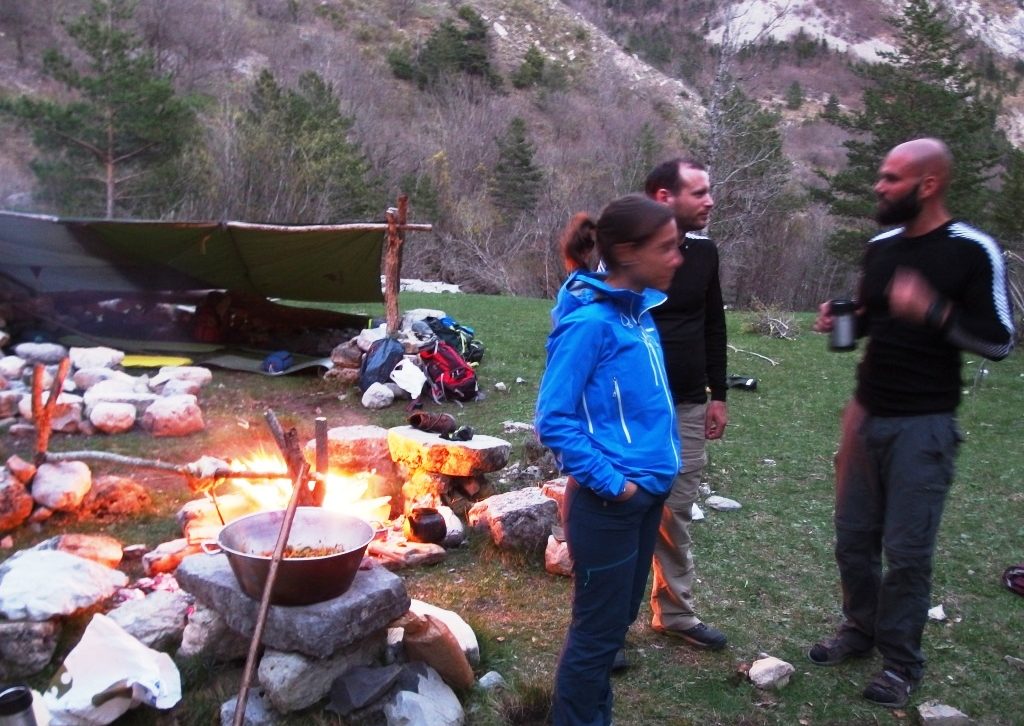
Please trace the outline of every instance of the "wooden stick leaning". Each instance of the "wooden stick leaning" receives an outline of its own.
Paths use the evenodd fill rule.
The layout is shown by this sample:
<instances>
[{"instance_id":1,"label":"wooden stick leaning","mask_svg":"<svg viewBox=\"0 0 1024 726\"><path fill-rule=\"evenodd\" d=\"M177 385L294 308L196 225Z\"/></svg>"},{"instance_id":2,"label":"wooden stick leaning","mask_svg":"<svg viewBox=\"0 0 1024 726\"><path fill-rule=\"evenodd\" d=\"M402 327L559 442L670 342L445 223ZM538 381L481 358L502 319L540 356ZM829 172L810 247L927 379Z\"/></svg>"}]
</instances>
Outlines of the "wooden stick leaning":
<instances>
[{"instance_id":1,"label":"wooden stick leaning","mask_svg":"<svg viewBox=\"0 0 1024 726\"><path fill-rule=\"evenodd\" d=\"M42 364L35 364L33 371L32 398L32 411L33 419L36 429L36 441L34 463L37 467L46 461L48 445L52 430L52 420L58 397L62 391L64 382L70 367L70 358L65 357L60 360L57 372L53 379L47 400L44 405L42 401L42 384L44 369Z\"/></svg>"},{"instance_id":2,"label":"wooden stick leaning","mask_svg":"<svg viewBox=\"0 0 1024 726\"><path fill-rule=\"evenodd\" d=\"M265 413L266 420L290 468L293 463L297 463L297 471L293 471L293 489L269 566L256 622L236 703L233 726L243 726L248 693L255 670L257 657L270 605L271 594L279 566L284 554L295 513L303 490L306 489L309 467L298 448L295 438L286 436L272 411L268 409Z\"/></svg>"}]
</instances>

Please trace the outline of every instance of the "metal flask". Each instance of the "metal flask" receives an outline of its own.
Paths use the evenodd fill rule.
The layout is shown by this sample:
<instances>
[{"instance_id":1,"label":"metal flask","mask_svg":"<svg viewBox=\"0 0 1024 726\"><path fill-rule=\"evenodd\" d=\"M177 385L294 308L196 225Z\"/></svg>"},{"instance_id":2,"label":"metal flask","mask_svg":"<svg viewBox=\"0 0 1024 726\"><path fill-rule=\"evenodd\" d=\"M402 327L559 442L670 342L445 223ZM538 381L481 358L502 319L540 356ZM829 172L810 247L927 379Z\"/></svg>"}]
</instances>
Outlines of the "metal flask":
<instances>
[{"instance_id":1,"label":"metal flask","mask_svg":"<svg viewBox=\"0 0 1024 726\"><path fill-rule=\"evenodd\" d=\"M830 335L829 348L834 351L848 351L856 349L856 330L855 317L856 303L848 299L835 299L830 302L830 311L833 321L833 325Z\"/></svg>"},{"instance_id":2,"label":"metal flask","mask_svg":"<svg viewBox=\"0 0 1024 726\"><path fill-rule=\"evenodd\" d=\"M0 689L0 726L38 726L32 709L33 695L30 689L23 685L14 685Z\"/></svg>"}]
</instances>

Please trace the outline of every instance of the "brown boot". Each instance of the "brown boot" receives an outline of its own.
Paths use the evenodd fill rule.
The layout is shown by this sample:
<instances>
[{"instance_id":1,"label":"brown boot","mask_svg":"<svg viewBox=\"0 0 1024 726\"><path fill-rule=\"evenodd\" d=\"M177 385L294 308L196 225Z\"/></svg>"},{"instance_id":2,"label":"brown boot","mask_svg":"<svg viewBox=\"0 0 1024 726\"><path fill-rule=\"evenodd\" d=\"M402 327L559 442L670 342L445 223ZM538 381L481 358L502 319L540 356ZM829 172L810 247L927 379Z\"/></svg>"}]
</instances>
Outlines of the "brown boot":
<instances>
[{"instance_id":1,"label":"brown boot","mask_svg":"<svg viewBox=\"0 0 1024 726\"><path fill-rule=\"evenodd\" d=\"M457 421L451 414L445 413L432 413L420 411L412 414L408 417L408 423L415 428L423 431L441 434L446 434L454 431L457 427Z\"/></svg>"}]
</instances>

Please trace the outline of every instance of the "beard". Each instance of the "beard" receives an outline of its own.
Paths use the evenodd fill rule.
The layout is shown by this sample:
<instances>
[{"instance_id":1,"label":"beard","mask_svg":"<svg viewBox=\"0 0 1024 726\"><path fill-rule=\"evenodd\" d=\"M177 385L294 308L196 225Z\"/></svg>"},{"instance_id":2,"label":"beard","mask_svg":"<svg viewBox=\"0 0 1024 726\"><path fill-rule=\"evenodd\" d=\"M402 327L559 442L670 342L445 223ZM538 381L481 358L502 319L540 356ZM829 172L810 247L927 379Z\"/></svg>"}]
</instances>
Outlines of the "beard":
<instances>
[{"instance_id":1,"label":"beard","mask_svg":"<svg viewBox=\"0 0 1024 726\"><path fill-rule=\"evenodd\" d=\"M921 204L918 198L920 184L916 185L905 195L890 202L879 200L875 216L877 222L883 226L902 224L915 218L921 211Z\"/></svg>"}]
</instances>

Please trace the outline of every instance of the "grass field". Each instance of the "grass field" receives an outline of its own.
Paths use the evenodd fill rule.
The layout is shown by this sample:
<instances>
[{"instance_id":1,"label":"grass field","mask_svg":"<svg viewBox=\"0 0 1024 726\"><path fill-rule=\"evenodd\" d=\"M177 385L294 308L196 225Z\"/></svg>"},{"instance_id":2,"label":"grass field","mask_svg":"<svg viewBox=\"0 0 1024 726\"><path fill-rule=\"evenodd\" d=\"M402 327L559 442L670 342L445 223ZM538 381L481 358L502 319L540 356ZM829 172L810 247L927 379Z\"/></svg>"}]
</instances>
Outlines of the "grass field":
<instances>
[{"instance_id":1,"label":"grass field","mask_svg":"<svg viewBox=\"0 0 1024 726\"><path fill-rule=\"evenodd\" d=\"M693 527L700 581L697 593L701 617L728 633L731 647L719 653L699 654L651 632L646 604L627 641L633 667L614 681L616 726L636 724L868 724L913 721L911 713L887 711L861 700L860 689L879 665L877 657L830 669L813 667L804 656L807 646L839 623L838 584L832 553L832 466L840 410L850 391L858 353L829 353L823 337L806 331L795 340L771 339L744 331L745 313L730 313L729 372L758 378L757 391L733 390L729 398L730 422L724 441L711 443L707 480L714 491L743 503L739 512L713 512ZM1024 558L1024 493L1018 481L1024 462L1020 441L1024 428L1024 358L1018 354L982 370L978 359L967 357L961 423L967 437L940 534L932 602L943 605L949 621L928 624L924 640L929 672L913 704L933 700L955 706L981 724L1018 724L1024 674L1003 657L1024 658L1024 601L1001 586L1000 572ZM439 566L401 573L412 596L455 610L475 627L484 657L478 674L497 669L513 687L501 698L473 692L464 699L470 724L535 723L536 706L545 700L568 617L570 581L544 573L542 556L501 553L482 538L475 538ZM365 421L387 426L404 422L403 407L366 413L357 399L311 375L277 379L216 371L213 385L202 394L209 431L183 440L156 440L140 434L85 439L56 436L53 449L96 448L181 462L262 440L274 449L261 418L266 407L311 439L314 415L326 415L331 426ZM481 432L501 436L503 420L531 421L543 363L550 302L530 299L402 293L402 308L439 308L474 328L488 348L479 375L487 399L448 411ZM214 724L218 705L237 691L239 670L183 663L186 698L171 714L138 713L125 718L125 723ZM177 535L171 515L189 493L170 479L154 482L157 503L153 514L104 529L127 543L143 541L153 545ZM797 668L790 684L779 692L759 692L735 673L763 652L787 660ZM63 531L87 531L96 525L65 520L14 534L18 548ZM339 723L320 711L293 716L288 723ZM32 443L4 438L2 446L25 455ZM523 438L512 438L514 458L526 451ZM376 316L380 308L345 308ZM811 317L799 314L798 321L808 331ZM505 393L493 388L499 380L508 384Z\"/></svg>"}]
</instances>

